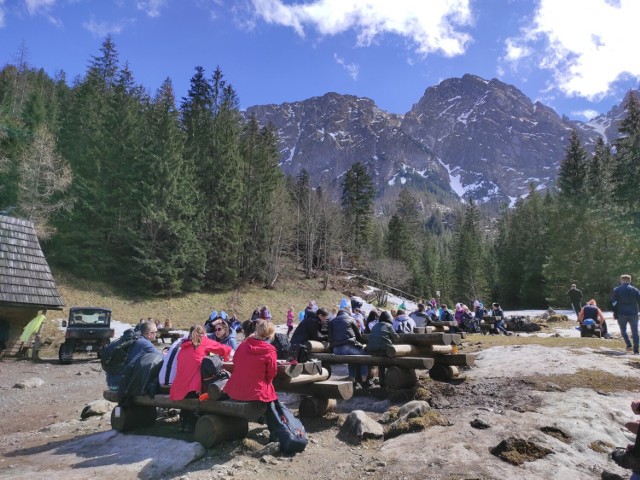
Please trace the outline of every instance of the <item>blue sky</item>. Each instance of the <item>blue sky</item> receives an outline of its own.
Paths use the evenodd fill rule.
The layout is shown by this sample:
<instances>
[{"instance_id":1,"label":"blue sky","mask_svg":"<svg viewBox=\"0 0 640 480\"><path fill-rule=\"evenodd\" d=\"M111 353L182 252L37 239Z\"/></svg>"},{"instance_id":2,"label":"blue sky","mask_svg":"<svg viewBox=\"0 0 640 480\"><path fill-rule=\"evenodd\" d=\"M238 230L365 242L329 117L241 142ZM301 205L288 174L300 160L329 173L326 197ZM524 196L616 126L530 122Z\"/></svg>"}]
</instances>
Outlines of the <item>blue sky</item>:
<instances>
[{"instance_id":1,"label":"blue sky","mask_svg":"<svg viewBox=\"0 0 640 480\"><path fill-rule=\"evenodd\" d=\"M533 100L537 100L570 117L582 120L607 111L621 101L627 89L639 87L640 70L639 39L640 0L193 0L0 0L0 64L15 62L22 45L26 47L28 63L51 74L64 69L69 81L83 73L107 34L112 34L122 64L127 61L137 81L153 93L167 76L172 79L178 98L185 95L195 66L203 66L209 74L218 66L238 93L242 109L252 105L299 101L331 91L372 98L380 108L395 113L405 114L428 88L447 78L458 77L468 73L513 84Z\"/></svg>"}]
</instances>

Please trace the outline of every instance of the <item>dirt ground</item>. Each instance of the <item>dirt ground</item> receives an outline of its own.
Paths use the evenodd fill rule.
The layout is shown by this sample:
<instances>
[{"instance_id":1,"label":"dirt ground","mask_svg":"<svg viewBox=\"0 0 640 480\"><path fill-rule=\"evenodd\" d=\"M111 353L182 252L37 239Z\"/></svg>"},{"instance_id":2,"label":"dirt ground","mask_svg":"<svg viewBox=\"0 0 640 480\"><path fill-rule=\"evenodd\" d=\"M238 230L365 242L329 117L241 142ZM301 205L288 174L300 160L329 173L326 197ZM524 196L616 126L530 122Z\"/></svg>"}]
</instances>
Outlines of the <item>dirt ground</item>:
<instances>
[{"instance_id":1,"label":"dirt ground","mask_svg":"<svg viewBox=\"0 0 640 480\"><path fill-rule=\"evenodd\" d=\"M616 469L607 458L607 452L624 438L617 432L615 441L599 433L604 445L602 453L595 453L580 446L563 454L564 445L556 446L548 443L555 441L539 434L540 418L547 418L549 427L555 425L554 418L537 416L536 411L545 409L545 398L562 394L542 392L534 389L533 382L509 377L481 378L451 383L433 382L423 375L420 388L410 391L388 392L396 405L413 398L426 399L444 419L444 425L405 435L389 441L369 440L355 446L338 438L339 428L347 413L360 408L376 420L393 404L379 389L358 393L351 401L340 403L338 411L323 418L303 421L311 440L304 453L291 457L276 455L260 459L251 455L267 444L266 426L252 423L246 440L228 442L208 450L203 456L176 472L154 475L124 461L109 463L109 475L103 470L83 470L90 462L86 458L81 461L59 453L74 440L85 439L87 444L103 432L111 431L109 414L81 420L80 414L87 403L101 398L106 384L99 362L94 359L75 359L71 365L60 365L56 359L47 359L37 362L7 359L0 363L0 478L37 478L60 479L91 478L176 478L187 480L234 478L254 480L257 476L273 479L409 479L418 478L441 479L548 478L554 462L575 462L575 473L561 478L599 478L603 467ZM530 432L527 437L552 447L558 456L537 473L533 467L514 467L488 454L489 447L515 431ZM192 442L191 434L181 432L176 417L165 417L153 427L134 432L152 450L159 447L153 441L168 438ZM483 431L493 436L484 438L469 424L474 417L494 426ZM16 382L38 377L45 382L39 387L24 389L14 388ZM593 465L570 457L577 448ZM626 405L626 398L606 397L607 403ZM453 446L463 446L469 453L453 453ZM483 456L481 469L470 454ZM594 430L592 420L585 419L585 427ZM167 457L172 452L154 452L156 456ZM580 433L572 433L578 443ZM591 390L588 396L600 396ZM611 428L611 419L604 428ZM569 427L560 426L570 433Z\"/></svg>"},{"instance_id":2,"label":"dirt ground","mask_svg":"<svg viewBox=\"0 0 640 480\"><path fill-rule=\"evenodd\" d=\"M101 398L105 386L104 373L101 369L98 360L94 359L75 359L71 365L60 365L54 358L37 362L9 359L0 362L0 478L20 478L33 468L33 453L44 451L69 440L110 430L109 415L91 417L80 421L80 414L87 403ZM251 423L249 437L243 441L228 442L207 452L203 458L191 464L176 476L192 479L224 477L233 472L233 478L255 478L256 471L269 473L270 478L320 478L330 471L333 478L403 478L403 474L388 462L378 460L377 452L382 441L368 441L356 446L337 439L339 427L346 411L356 408L366 409L369 415L377 419L391 404L378 389L367 394L358 395L348 404L341 405L339 412L320 419L305 419L304 423L310 436L310 443L305 454L290 458L276 456L265 462L253 457L252 453L267 444L266 426ZM496 388L495 381L475 386L470 383L456 385L436 383L425 380L431 386L428 395L434 405L442 409L445 417L466 405L482 405L484 396L491 401L486 404L503 408L516 403L520 405L535 403L535 396L527 395L521 385L513 388ZM136 431L137 435L156 435L191 441L190 434L181 432L176 417L159 420L155 427ZM45 383L39 387L23 389L13 387L16 382L40 377ZM60 465L60 474L64 476L65 465ZM501 391L501 401L496 398L496 391Z\"/></svg>"}]
</instances>

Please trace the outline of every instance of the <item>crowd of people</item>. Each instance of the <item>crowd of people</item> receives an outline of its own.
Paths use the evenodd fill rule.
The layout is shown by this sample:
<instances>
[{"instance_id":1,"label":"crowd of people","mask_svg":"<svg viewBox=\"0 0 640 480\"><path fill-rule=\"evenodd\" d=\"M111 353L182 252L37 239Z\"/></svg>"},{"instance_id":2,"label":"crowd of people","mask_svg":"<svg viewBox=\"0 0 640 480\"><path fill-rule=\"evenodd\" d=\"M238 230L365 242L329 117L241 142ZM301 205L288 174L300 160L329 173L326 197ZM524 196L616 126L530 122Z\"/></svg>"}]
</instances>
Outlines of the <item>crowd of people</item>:
<instances>
[{"instance_id":1,"label":"crowd of people","mask_svg":"<svg viewBox=\"0 0 640 480\"><path fill-rule=\"evenodd\" d=\"M192 325L188 334L165 349L159 363L158 385L169 388L170 399L196 398L206 391L201 372L203 359L211 355L219 355L223 361L234 360L234 374L224 388L225 395L237 400L273 401L274 393L271 383L276 371L275 365L278 359L302 361L309 355L304 349L308 341L327 342L332 352L337 355L381 354L403 333L413 333L415 327L432 325L438 322L449 322L450 330L477 332L482 317L493 314L501 320L504 314L496 302L490 311L485 310L481 302L475 302L473 312L464 304L456 304L455 311L450 311L445 303L437 307L435 300L419 303L414 311L409 312L404 303L386 312L373 308L365 314L362 300L357 297L342 299L339 305L330 309L320 307L312 300L297 316L299 322L296 327L293 305L288 308L286 316L287 334L276 333L269 307L264 305L255 309L250 319L240 323L235 314L214 310L202 325ZM145 354L159 355L155 344L161 328L170 329L171 323L168 318L164 324L148 317L135 326L139 336L131 348L127 362L132 366ZM368 367L348 364L349 378L356 388L368 388L374 385ZM497 332L507 333L498 321L496 325ZM380 383L384 373L383 368L374 383ZM363 334L369 334L368 346L363 339ZM255 370L256 363L265 367ZM261 374L249 374L250 370Z\"/></svg>"},{"instance_id":2,"label":"crowd of people","mask_svg":"<svg viewBox=\"0 0 640 480\"><path fill-rule=\"evenodd\" d=\"M360 355L385 356L389 346L399 341L399 335L414 332L414 328L432 325L438 322L447 322L451 331L480 332L480 324L485 317L491 317L494 333L507 335L504 312L497 301L487 310L479 300L474 301L473 308L458 302L452 311L445 303L438 306L434 299L418 303L416 309L409 312L404 302L390 311L372 308L365 314L362 301L354 296L350 301L344 297L336 308L319 308L315 301L311 301L297 316L298 326L294 324L296 317L293 306L289 307L286 314L287 334L276 334L269 308L265 305L255 309L250 319L241 323L234 314L214 310L202 325L194 325L186 336L173 343L163 355L155 345L160 326L171 328L169 318L163 324L152 319L142 320L138 326L139 336L129 351L128 365L139 363L141 358L152 358L147 364L158 366L158 384L169 388L169 395L172 400L200 397L207 389L204 374L204 363L214 355L222 361L234 361L233 373L223 385L223 398L245 401L274 402L278 398L273 385L279 357L296 362L308 341L327 342L334 355ZM631 286L631 275L622 275L612 294L612 307L627 349L637 354L639 346L638 329L638 307L640 303L640 290ZM593 321L602 329L603 335L609 336L604 315L593 298L581 305L582 292L573 284L568 293L580 324ZM377 383L384 388L384 367L378 367L378 378L371 378L368 365L348 364L348 375L355 388L368 388ZM640 439L626 448L614 451L612 457L620 465L634 470L634 479L640 477ZM640 422L634 421L625 425L636 435L640 429ZM633 402L632 407L633 413L640 414L640 402ZM366 345L362 338L365 333L369 335ZM627 325L631 328L631 339L627 331ZM284 344L284 357L280 356ZM242 332L244 339L237 336Z\"/></svg>"}]
</instances>

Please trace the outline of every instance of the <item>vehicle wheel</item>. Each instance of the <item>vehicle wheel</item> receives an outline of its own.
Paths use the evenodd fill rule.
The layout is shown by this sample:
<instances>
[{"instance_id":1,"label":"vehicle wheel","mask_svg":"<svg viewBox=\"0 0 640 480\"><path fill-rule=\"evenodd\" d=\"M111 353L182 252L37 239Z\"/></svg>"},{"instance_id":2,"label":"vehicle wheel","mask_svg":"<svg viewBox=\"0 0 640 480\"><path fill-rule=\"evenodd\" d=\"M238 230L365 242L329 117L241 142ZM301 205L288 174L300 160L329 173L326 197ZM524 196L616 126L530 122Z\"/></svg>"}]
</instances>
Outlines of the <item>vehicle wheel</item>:
<instances>
[{"instance_id":1,"label":"vehicle wheel","mask_svg":"<svg viewBox=\"0 0 640 480\"><path fill-rule=\"evenodd\" d=\"M59 360L61 364L70 364L73 358L74 347L73 345L66 343L61 344L59 350Z\"/></svg>"}]
</instances>

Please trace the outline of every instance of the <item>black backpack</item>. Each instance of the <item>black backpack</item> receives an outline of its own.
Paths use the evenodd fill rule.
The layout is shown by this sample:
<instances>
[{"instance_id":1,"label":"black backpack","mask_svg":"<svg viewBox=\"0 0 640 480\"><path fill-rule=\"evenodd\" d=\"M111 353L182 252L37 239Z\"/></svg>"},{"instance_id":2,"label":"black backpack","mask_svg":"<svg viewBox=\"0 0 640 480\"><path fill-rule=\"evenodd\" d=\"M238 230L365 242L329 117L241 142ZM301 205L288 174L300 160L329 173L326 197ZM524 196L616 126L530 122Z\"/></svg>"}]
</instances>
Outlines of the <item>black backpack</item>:
<instances>
[{"instance_id":1,"label":"black backpack","mask_svg":"<svg viewBox=\"0 0 640 480\"><path fill-rule=\"evenodd\" d=\"M285 334L280 333L276 333L271 343L275 347L277 354L277 359L287 360L289 358L290 342L288 338Z\"/></svg>"},{"instance_id":2,"label":"black backpack","mask_svg":"<svg viewBox=\"0 0 640 480\"><path fill-rule=\"evenodd\" d=\"M229 374L223 367L223 359L218 355L211 355L203 358L201 365L201 377L202 379L201 392L207 392L208 386L212 383L216 382L220 380L225 380L229 378Z\"/></svg>"},{"instance_id":3,"label":"black backpack","mask_svg":"<svg viewBox=\"0 0 640 480\"><path fill-rule=\"evenodd\" d=\"M140 333L132 329L127 329L120 338L106 346L101 352L101 366L106 373L113 374L119 374L123 372L124 367L127 362L128 355L131 348L136 341L140 337Z\"/></svg>"}]
</instances>

